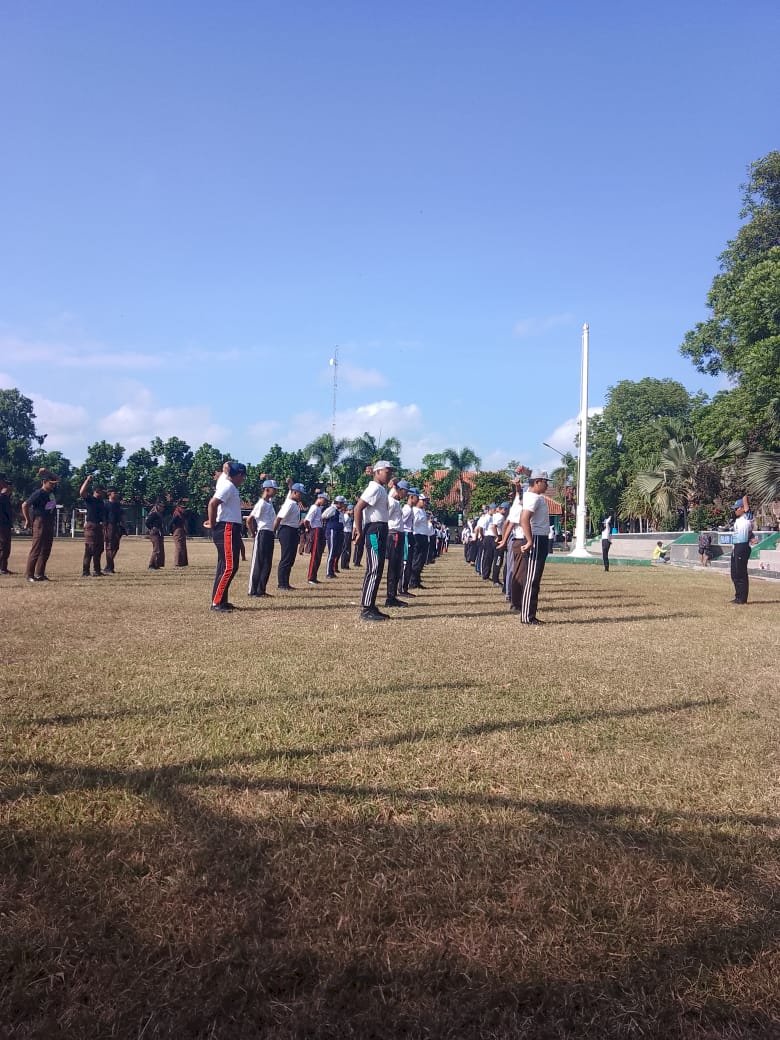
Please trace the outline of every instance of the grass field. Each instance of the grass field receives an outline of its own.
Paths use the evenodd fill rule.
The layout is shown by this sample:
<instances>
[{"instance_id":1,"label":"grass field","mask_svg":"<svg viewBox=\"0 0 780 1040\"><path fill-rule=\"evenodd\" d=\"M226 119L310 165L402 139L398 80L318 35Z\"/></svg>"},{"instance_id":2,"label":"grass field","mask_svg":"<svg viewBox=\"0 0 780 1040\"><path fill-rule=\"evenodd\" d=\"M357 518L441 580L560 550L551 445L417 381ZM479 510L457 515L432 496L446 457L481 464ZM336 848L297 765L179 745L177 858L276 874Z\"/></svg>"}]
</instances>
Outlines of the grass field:
<instances>
[{"instance_id":1,"label":"grass field","mask_svg":"<svg viewBox=\"0 0 780 1040\"><path fill-rule=\"evenodd\" d=\"M428 571L428 586L391 622L370 626L357 621L360 570L310 590L299 559L292 576L300 591L264 600L247 600L244 564L230 596L242 610L229 617L207 610L215 555L210 543L191 543L191 568L147 573L148 542L127 539L112 578L81 580L78 543L56 542L47 585L27 585L20 576L0 579L3 670L0 679L0 1035L5 1038L444 1038L747 1038L780 1036L780 918L778 836L778 650L780 587L753 581L748 608L730 608L731 585L722 575L660 568L547 567L540 603L545 628L524 628L454 551ZM17 541L11 568L21 571L26 544Z\"/></svg>"}]
</instances>

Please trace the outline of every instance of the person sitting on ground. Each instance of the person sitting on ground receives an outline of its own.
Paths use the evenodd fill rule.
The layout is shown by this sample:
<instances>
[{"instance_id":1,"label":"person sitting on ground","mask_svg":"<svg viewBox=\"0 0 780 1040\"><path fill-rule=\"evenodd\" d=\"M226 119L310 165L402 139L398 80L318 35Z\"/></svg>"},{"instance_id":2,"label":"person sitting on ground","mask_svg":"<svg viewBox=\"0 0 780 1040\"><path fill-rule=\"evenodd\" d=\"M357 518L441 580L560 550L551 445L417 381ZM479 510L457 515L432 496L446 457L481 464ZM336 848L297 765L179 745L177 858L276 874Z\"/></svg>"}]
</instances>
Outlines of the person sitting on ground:
<instances>
[{"instance_id":1,"label":"person sitting on ground","mask_svg":"<svg viewBox=\"0 0 780 1040\"><path fill-rule=\"evenodd\" d=\"M652 559L655 562L669 563L668 555L668 547L664 547L661 541L658 541L653 551Z\"/></svg>"}]
</instances>

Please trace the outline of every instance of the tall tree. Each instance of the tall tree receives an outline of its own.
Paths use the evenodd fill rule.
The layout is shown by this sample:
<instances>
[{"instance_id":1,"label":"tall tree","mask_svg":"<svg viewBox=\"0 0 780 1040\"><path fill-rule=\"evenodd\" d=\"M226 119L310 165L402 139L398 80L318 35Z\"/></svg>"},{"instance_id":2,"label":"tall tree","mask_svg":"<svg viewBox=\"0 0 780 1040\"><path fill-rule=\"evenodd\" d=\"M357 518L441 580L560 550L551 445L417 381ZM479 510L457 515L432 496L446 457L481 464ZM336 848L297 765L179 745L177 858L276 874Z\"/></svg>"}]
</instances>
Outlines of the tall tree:
<instances>
[{"instance_id":1,"label":"tall tree","mask_svg":"<svg viewBox=\"0 0 780 1040\"><path fill-rule=\"evenodd\" d=\"M332 487L335 481L337 464L351 444L348 439L335 439L330 432L322 434L304 448L304 452L307 456L309 462L319 473L321 477L326 478Z\"/></svg>"},{"instance_id":2,"label":"tall tree","mask_svg":"<svg viewBox=\"0 0 780 1040\"><path fill-rule=\"evenodd\" d=\"M365 468L381 460L386 460L393 464L399 470L401 466L400 454L401 450L401 442L396 437L390 437L380 442L368 432L365 433L349 442L349 459L354 465Z\"/></svg>"},{"instance_id":3,"label":"tall tree","mask_svg":"<svg viewBox=\"0 0 780 1040\"><path fill-rule=\"evenodd\" d=\"M93 474L95 482L105 487L114 486L121 490L124 479L124 474L121 464L126 449L119 443L111 444L104 439L88 446L84 463L76 469L72 479L73 488L76 493L87 474Z\"/></svg>"},{"instance_id":4,"label":"tall tree","mask_svg":"<svg viewBox=\"0 0 780 1040\"><path fill-rule=\"evenodd\" d=\"M154 493L176 500L188 496L189 488L189 475L193 462L193 453L189 445L181 439L175 436L163 441L158 436L153 439L150 446L150 452L156 459L158 464L154 473Z\"/></svg>"},{"instance_id":5,"label":"tall tree","mask_svg":"<svg viewBox=\"0 0 780 1040\"><path fill-rule=\"evenodd\" d=\"M587 505L591 518L617 514L620 497L637 472L650 470L669 439L669 423L689 424L701 398L691 396L682 384L674 380L647 377L639 381L624 380L609 388L603 413L590 418L588 426L588 464Z\"/></svg>"},{"instance_id":6,"label":"tall tree","mask_svg":"<svg viewBox=\"0 0 780 1040\"><path fill-rule=\"evenodd\" d=\"M155 484L154 473L157 467L157 460L147 448L141 448L128 457L124 473L124 480L123 495L126 500L141 504L149 502L156 494L157 489Z\"/></svg>"},{"instance_id":7,"label":"tall tree","mask_svg":"<svg viewBox=\"0 0 780 1040\"><path fill-rule=\"evenodd\" d=\"M279 444L274 444L258 464L260 470L268 473L269 477L276 480L281 489L285 487L287 479L304 484L310 490L317 482L318 474L309 464L309 458L304 450L299 450L292 452L285 452Z\"/></svg>"},{"instance_id":8,"label":"tall tree","mask_svg":"<svg viewBox=\"0 0 780 1040\"><path fill-rule=\"evenodd\" d=\"M469 507L472 491L470 484L465 479L465 474L472 470L479 470L481 463L480 457L469 446L461 449L446 448L442 453L444 468L448 468L448 473L436 484L436 494L443 497L449 494L453 489L456 491L459 511L465 515Z\"/></svg>"},{"instance_id":9,"label":"tall tree","mask_svg":"<svg viewBox=\"0 0 780 1040\"><path fill-rule=\"evenodd\" d=\"M221 469L224 462L227 458L219 449L206 442L194 452L188 475L188 495L190 508L199 515L204 514L209 500L212 496L215 484L214 473Z\"/></svg>"},{"instance_id":10,"label":"tall tree","mask_svg":"<svg viewBox=\"0 0 780 1040\"><path fill-rule=\"evenodd\" d=\"M36 430L32 399L21 394L18 389L0 390L0 471L5 472L12 481L18 494L25 495L35 487L34 452L43 445L46 435L39 435Z\"/></svg>"},{"instance_id":11,"label":"tall tree","mask_svg":"<svg viewBox=\"0 0 780 1040\"><path fill-rule=\"evenodd\" d=\"M707 297L711 317L688 332L680 349L682 354L690 358L698 370L711 375L727 374L735 385L733 390L721 392L703 412L698 429L712 447L717 447L710 438L714 429L720 437L724 428L754 450L770 450L780 447L777 430L771 419L780 402L780 151L774 151L751 165L747 184L743 186L743 207L739 216L747 220L720 256L721 272L715 276Z\"/></svg>"}]
</instances>

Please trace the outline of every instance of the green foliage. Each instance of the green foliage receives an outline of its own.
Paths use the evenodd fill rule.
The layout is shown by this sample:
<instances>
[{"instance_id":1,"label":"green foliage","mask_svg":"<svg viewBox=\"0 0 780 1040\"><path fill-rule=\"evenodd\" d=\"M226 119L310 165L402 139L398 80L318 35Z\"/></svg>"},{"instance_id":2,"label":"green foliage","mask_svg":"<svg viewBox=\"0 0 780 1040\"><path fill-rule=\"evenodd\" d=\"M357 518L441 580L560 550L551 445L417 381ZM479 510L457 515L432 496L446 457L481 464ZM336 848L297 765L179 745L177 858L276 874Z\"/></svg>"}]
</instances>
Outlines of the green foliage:
<instances>
[{"instance_id":1,"label":"green foliage","mask_svg":"<svg viewBox=\"0 0 780 1040\"><path fill-rule=\"evenodd\" d=\"M742 216L748 219L720 257L722 270L714 279L707 297L711 317L688 332L680 349L682 354L690 358L699 371L715 375L725 372L735 384L734 389L720 393L699 418L698 428L711 447L717 446L712 438L728 427L729 437L737 436L752 448L767 449L780 447L780 433L772 418L779 411L780 391L780 152L773 152L751 165L749 182L744 187Z\"/></svg>"},{"instance_id":2,"label":"green foliage","mask_svg":"<svg viewBox=\"0 0 780 1040\"><path fill-rule=\"evenodd\" d=\"M219 471L228 457L219 450L207 442L199 447L193 454L189 474L188 487L189 507L200 515L205 513L207 504L213 493L215 481L215 473Z\"/></svg>"},{"instance_id":3,"label":"green foliage","mask_svg":"<svg viewBox=\"0 0 780 1040\"><path fill-rule=\"evenodd\" d=\"M12 482L16 493L21 497L26 497L37 485L34 458L36 449L41 447L45 439L45 435L39 435L36 430L32 400L21 394L18 389L0 390L0 472L4 472Z\"/></svg>"},{"instance_id":4,"label":"green foliage","mask_svg":"<svg viewBox=\"0 0 780 1040\"><path fill-rule=\"evenodd\" d=\"M691 531L713 530L727 523L730 515L726 509L713 503L705 503L693 507L688 516L689 527Z\"/></svg>"},{"instance_id":5,"label":"green foliage","mask_svg":"<svg viewBox=\"0 0 780 1040\"><path fill-rule=\"evenodd\" d=\"M484 471L477 474L470 501L470 512L475 513L480 511L484 505L491 503L499 504L503 501L512 498L514 493L507 474L501 471Z\"/></svg>"},{"instance_id":6,"label":"green foliage","mask_svg":"<svg viewBox=\"0 0 780 1040\"><path fill-rule=\"evenodd\" d=\"M745 466L747 483L750 492L762 503L767 503L780 499L780 453L760 452L755 452L748 455Z\"/></svg>"},{"instance_id":7,"label":"green foliage","mask_svg":"<svg viewBox=\"0 0 780 1040\"><path fill-rule=\"evenodd\" d=\"M74 504L76 493L73 489L71 481L73 470L71 462L59 451L48 452L38 448L33 455L33 472L43 467L61 477L57 492L57 501L68 509Z\"/></svg>"},{"instance_id":8,"label":"green foliage","mask_svg":"<svg viewBox=\"0 0 780 1040\"><path fill-rule=\"evenodd\" d=\"M603 414L590 418L588 426L588 470L587 495L588 510L591 516L615 515L621 508L621 497L637 473L648 469L669 439L670 424L678 429L688 425L695 410L701 403L701 398L690 395L683 385L674 380L647 377L637 382L625 380L609 388Z\"/></svg>"},{"instance_id":9,"label":"green foliage","mask_svg":"<svg viewBox=\"0 0 780 1040\"><path fill-rule=\"evenodd\" d=\"M319 476L317 470L309 464L309 456L303 449L292 452L285 452L278 444L274 444L258 464L259 470L267 473L269 478L276 480L281 489L285 489L288 478L295 482L300 482L308 489L312 489L317 485Z\"/></svg>"},{"instance_id":10,"label":"green foliage","mask_svg":"<svg viewBox=\"0 0 780 1040\"><path fill-rule=\"evenodd\" d=\"M122 491L125 473L121 466L125 450L121 444L117 443L113 445L103 440L88 446L84 463L75 469L71 479L71 485L76 496L83 481L88 474L92 474L94 478L94 484L106 488L112 486Z\"/></svg>"},{"instance_id":11,"label":"green foliage","mask_svg":"<svg viewBox=\"0 0 780 1040\"><path fill-rule=\"evenodd\" d=\"M190 472L194 457L190 446L178 437L172 437L164 442L157 436L152 441L150 446L152 456L157 460L157 464L150 476L150 485L148 490L152 497L158 497L170 501L174 501L189 497L190 483Z\"/></svg>"}]
</instances>

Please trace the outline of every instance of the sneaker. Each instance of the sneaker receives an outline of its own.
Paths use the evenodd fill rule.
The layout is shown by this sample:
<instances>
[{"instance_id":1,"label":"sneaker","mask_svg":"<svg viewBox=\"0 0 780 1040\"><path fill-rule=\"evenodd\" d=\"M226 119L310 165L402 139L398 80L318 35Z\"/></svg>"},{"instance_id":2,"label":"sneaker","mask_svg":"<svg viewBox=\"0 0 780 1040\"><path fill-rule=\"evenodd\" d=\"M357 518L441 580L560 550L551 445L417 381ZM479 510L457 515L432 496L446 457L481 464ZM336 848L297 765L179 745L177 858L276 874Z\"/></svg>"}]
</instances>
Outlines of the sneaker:
<instances>
[{"instance_id":1,"label":"sneaker","mask_svg":"<svg viewBox=\"0 0 780 1040\"><path fill-rule=\"evenodd\" d=\"M535 617L527 621L521 622L526 625L532 625L537 626L545 623Z\"/></svg>"},{"instance_id":2,"label":"sneaker","mask_svg":"<svg viewBox=\"0 0 780 1040\"><path fill-rule=\"evenodd\" d=\"M386 599L384 605L386 607L401 607L405 608L409 605L396 597L391 599Z\"/></svg>"},{"instance_id":3,"label":"sneaker","mask_svg":"<svg viewBox=\"0 0 780 1040\"><path fill-rule=\"evenodd\" d=\"M115 574L115 572L114 568L105 568L102 572L103 575L111 575Z\"/></svg>"},{"instance_id":4,"label":"sneaker","mask_svg":"<svg viewBox=\"0 0 780 1040\"><path fill-rule=\"evenodd\" d=\"M283 591L294 591L294 587L290 585L286 585L284 586L278 586L278 590Z\"/></svg>"},{"instance_id":5,"label":"sneaker","mask_svg":"<svg viewBox=\"0 0 780 1040\"><path fill-rule=\"evenodd\" d=\"M0 575L10 575L14 573L9 570L5 569L6 570L0 570Z\"/></svg>"},{"instance_id":6,"label":"sneaker","mask_svg":"<svg viewBox=\"0 0 780 1040\"><path fill-rule=\"evenodd\" d=\"M93 577L99 577L103 576L103 572L99 571L95 571L93 575Z\"/></svg>"},{"instance_id":7,"label":"sneaker","mask_svg":"<svg viewBox=\"0 0 780 1040\"><path fill-rule=\"evenodd\" d=\"M315 585L320 583L317 579L309 579L307 583L307 584L311 585Z\"/></svg>"},{"instance_id":8,"label":"sneaker","mask_svg":"<svg viewBox=\"0 0 780 1040\"><path fill-rule=\"evenodd\" d=\"M90 577L90 572L88 571L82 571L82 575L81 573L82 578L86 578Z\"/></svg>"},{"instance_id":9,"label":"sneaker","mask_svg":"<svg viewBox=\"0 0 780 1040\"><path fill-rule=\"evenodd\" d=\"M375 608L365 608L361 610L360 619L367 621L380 621L389 619L389 615L386 614Z\"/></svg>"},{"instance_id":10,"label":"sneaker","mask_svg":"<svg viewBox=\"0 0 780 1040\"><path fill-rule=\"evenodd\" d=\"M210 608L211 611L220 612L230 612L230 607L223 604L212 604Z\"/></svg>"},{"instance_id":11,"label":"sneaker","mask_svg":"<svg viewBox=\"0 0 780 1040\"><path fill-rule=\"evenodd\" d=\"M40 582L48 582L52 580L45 575L35 576L35 581Z\"/></svg>"},{"instance_id":12,"label":"sneaker","mask_svg":"<svg viewBox=\"0 0 780 1040\"><path fill-rule=\"evenodd\" d=\"M26 580L31 583L35 583L37 579L34 577L28 577Z\"/></svg>"}]
</instances>

